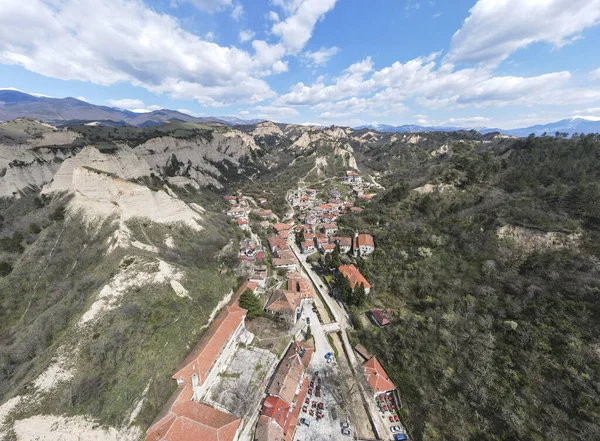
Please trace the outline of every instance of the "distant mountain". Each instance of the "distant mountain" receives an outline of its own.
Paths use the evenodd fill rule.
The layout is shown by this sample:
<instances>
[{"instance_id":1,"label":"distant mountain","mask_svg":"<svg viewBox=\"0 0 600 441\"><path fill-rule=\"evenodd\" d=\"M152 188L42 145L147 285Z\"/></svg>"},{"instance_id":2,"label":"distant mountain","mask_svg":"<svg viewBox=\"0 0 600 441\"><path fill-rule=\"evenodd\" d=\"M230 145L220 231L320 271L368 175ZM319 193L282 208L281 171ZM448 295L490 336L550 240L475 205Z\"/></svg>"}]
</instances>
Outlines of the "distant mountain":
<instances>
[{"instance_id":1,"label":"distant mountain","mask_svg":"<svg viewBox=\"0 0 600 441\"><path fill-rule=\"evenodd\" d=\"M600 133L600 121L591 120L584 117L576 117L542 125L537 125L523 128L509 129L478 127L471 128L446 126L431 126L409 125L396 126L381 124L365 125L354 128L375 130L381 132L425 132L440 131L449 132L463 130L475 130L483 134L498 132L511 136L526 137L533 133L537 136L544 134L553 135L557 132L566 133L570 136L574 133Z\"/></svg>"},{"instance_id":2,"label":"distant mountain","mask_svg":"<svg viewBox=\"0 0 600 441\"><path fill-rule=\"evenodd\" d=\"M112 107L95 105L75 98L54 98L31 94L11 89L0 89L0 121L6 121L21 117L29 117L60 125L71 121L88 122L93 121L123 123L140 127L160 125L169 120L175 120L187 122L219 122L230 125L254 124L263 120L252 120L248 121L233 117L194 117L178 111L163 109L145 113L138 113Z\"/></svg>"},{"instance_id":3,"label":"distant mountain","mask_svg":"<svg viewBox=\"0 0 600 441\"><path fill-rule=\"evenodd\" d=\"M525 137L533 133L537 136L547 133L549 135L553 135L557 132L572 134L577 133L587 134L588 133L600 133L600 121L596 121L579 117L566 119L543 125L536 125L525 128L508 130L493 129L512 136Z\"/></svg>"}]
</instances>

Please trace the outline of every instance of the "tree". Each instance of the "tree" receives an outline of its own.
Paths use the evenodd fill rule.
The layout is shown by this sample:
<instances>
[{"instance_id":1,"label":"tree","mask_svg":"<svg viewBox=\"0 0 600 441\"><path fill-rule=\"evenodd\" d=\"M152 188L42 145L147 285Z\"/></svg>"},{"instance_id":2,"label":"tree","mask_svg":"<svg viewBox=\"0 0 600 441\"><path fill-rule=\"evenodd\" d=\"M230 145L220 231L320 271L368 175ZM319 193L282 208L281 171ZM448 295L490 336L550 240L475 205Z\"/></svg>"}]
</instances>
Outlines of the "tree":
<instances>
[{"instance_id":1,"label":"tree","mask_svg":"<svg viewBox=\"0 0 600 441\"><path fill-rule=\"evenodd\" d=\"M4 277L11 273L13 269L13 267L7 262L4 261L0 262L0 277Z\"/></svg>"},{"instance_id":2,"label":"tree","mask_svg":"<svg viewBox=\"0 0 600 441\"><path fill-rule=\"evenodd\" d=\"M336 286L338 290L340 298L346 303L350 303L352 295L352 289L349 281L342 273L338 271L336 278Z\"/></svg>"},{"instance_id":3,"label":"tree","mask_svg":"<svg viewBox=\"0 0 600 441\"><path fill-rule=\"evenodd\" d=\"M305 337L305 341L307 341L311 339L312 338L312 334L310 325L308 325L306 331Z\"/></svg>"},{"instance_id":4,"label":"tree","mask_svg":"<svg viewBox=\"0 0 600 441\"><path fill-rule=\"evenodd\" d=\"M352 296L352 300L351 304L358 306L362 305L365 301L366 299L366 295L365 288L363 283L361 283L361 285L353 290Z\"/></svg>"},{"instance_id":5,"label":"tree","mask_svg":"<svg viewBox=\"0 0 600 441\"><path fill-rule=\"evenodd\" d=\"M259 316L262 315L262 305L259 298L248 288L240 297L239 302L240 307L248 311L247 318L250 320Z\"/></svg>"},{"instance_id":6,"label":"tree","mask_svg":"<svg viewBox=\"0 0 600 441\"><path fill-rule=\"evenodd\" d=\"M304 235L302 230L295 232L295 239L296 245L300 248L301 245L304 240Z\"/></svg>"}]
</instances>

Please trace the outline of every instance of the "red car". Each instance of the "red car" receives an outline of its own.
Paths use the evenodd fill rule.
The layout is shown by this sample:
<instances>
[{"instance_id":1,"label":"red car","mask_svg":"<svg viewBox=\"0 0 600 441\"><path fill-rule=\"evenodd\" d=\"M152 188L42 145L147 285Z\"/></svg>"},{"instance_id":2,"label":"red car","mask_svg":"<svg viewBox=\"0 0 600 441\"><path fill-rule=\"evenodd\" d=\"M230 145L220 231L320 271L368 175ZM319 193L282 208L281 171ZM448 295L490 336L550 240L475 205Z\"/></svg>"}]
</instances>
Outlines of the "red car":
<instances>
[{"instance_id":1,"label":"red car","mask_svg":"<svg viewBox=\"0 0 600 441\"><path fill-rule=\"evenodd\" d=\"M392 416L391 417L390 415L389 420L392 424L394 421L394 417Z\"/></svg>"},{"instance_id":2,"label":"red car","mask_svg":"<svg viewBox=\"0 0 600 441\"><path fill-rule=\"evenodd\" d=\"M397 422L399 421L399 418L396 414L394 417L394 421Z\"/></svg>"},{"instance_id":3,"label":"red car","mask_svg":"<svg viewBox=\"0 0 600 441\"><path fill-rule=\"evenodd\" d=\"M305 402L307 405L310 404L310 399L307 397L305 400Z\"/></svg>"},{"instance_id":4,"label":"red car","mask_svg":"<svg viewBox=\"0 0 600 441\"><path fill-rule=\"evenodd\" d=\"M310 388L313 388L314 386L314 382L311 381L310 384Z\"/></svg>"},{"instance_id":5,"label":"red car","mask_svg":"<svg viewBox=\"0 0 600 441\"><path fill-rule=\"evenodd\" d=\"M308 390L308 394L311 395L313 394L313 390L309 388Z\"/></svg>"}]
</instances>

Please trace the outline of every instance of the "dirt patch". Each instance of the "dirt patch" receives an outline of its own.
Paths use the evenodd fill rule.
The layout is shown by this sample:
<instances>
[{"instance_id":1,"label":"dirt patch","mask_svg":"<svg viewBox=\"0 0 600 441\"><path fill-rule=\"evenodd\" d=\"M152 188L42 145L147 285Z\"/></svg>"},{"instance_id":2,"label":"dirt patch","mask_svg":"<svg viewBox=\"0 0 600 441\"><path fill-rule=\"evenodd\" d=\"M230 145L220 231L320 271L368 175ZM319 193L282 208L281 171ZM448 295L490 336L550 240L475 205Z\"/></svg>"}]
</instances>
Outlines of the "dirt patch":
<instances>
[{"instance_id":1,"label":"dirt patch","mask_svg":"<svg viewBox=\"0 0 600 441\"><path fill-rule=\"evenodd\" d=\"M506 225L497 229L496 233L498 238L511 240L527 251L532 252L538 249L552 249L556 250L578 246L581 240L581 234L577 233L545 232L538 230L510 225Z\"/></svg>"},{"instance_id":2,"label":"dirt patch","mask_svg":"<svg viewBox=\"0 0 600 441\"><path fill-rule=\"evenodd\" d=\"M263 317L260 317L246 322L246 328L255 335L252 345L258 348L268 350L278 356L283 352L290 340L290 335L288 326L283 323Z\"/></svg>"}]
</instances>

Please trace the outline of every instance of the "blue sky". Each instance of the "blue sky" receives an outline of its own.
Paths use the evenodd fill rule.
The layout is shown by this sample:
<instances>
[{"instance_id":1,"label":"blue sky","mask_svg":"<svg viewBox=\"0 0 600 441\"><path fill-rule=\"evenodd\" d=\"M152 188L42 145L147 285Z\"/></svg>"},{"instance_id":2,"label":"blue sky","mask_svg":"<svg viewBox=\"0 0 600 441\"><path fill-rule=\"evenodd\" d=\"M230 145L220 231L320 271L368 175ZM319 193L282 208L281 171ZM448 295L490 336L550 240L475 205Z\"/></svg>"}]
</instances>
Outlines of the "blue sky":
<instances>
[{"instance_id":1,"label":"blue sky","mask_svg":"<svg viewBox=\"0 0 600 441\"><path fill-rule=\"evenodd\" d=\"M356 125L373 123L503 127L512 128L577 116L600 120L600 0L152 0L1 0L0 13L0 86L57 97L74 96L93 103L143 111L166 107L197 115L229 115L244 118L263 118L283 122Z\"/></svg>"}]
</instances>

